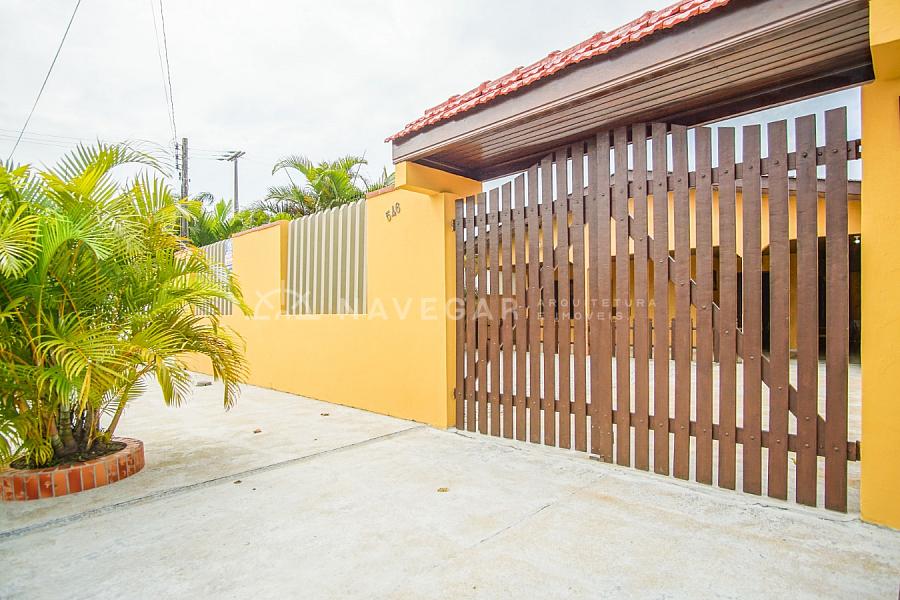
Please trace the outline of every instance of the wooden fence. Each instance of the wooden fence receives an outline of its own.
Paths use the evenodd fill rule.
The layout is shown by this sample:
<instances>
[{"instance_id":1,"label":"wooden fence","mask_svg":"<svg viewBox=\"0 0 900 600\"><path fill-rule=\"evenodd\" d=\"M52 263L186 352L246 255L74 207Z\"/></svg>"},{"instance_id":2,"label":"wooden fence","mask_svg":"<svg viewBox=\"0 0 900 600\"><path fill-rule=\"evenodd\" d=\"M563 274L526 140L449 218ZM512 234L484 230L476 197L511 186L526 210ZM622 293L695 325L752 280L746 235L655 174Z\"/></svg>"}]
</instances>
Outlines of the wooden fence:
<instances>
[{"instance_id":1,"label":"wooden fence","mask_svg":"<svg viewBox=\"0 0 900 600\"><path fill-rule=\"evenodd\" d=\"M221 281L227 280L231 266L231 240L225 240L204 246L201 249L204 253L206 257L214 266L215 276ZM232 303L224 299L215 299L213 303L218 313L224 315L228 315L232 314ZM211 314L212 310L201 310L199 314Z\"/></svg>"},{"instance_id":2,"label":"wooden fence","mask_svg":"<svg viewBox=\"0 0 900 600\"><path fill-rule=\"evenodd\" d=\"M366 202L361 200L292 221L289 226L288 251L288 268L286 310L287 314L362 314L366 312Z\"/></svg>"},{"instance_id":3,"label":"wooden fence","mask_svg":"<svg viewBox=\"0 0 900 600\"><path fill-rule=\"evenodd\" d=\"M824 507L845 512L847 499L847 460L859 460L859 443L848 441L848 247L847 160L859 158L859 141L847 142L845 108L826 112L824 146L817 146L815 116L796 119L796 151L788 152L787 121L767 125L768 157L761 156L761 126L744 126L741 162L736 162L735 129L718 127L715 153L710 128L695 128L691 171L687 128L662 124L625 126L559 149L501 188L456 201L456 293L465 306L465 318L457 320L456 427L589 452L604 460L708 484L787 500L791 480L797 503L817 505L819 457L824 457ZM796 381L790 379L790 296L797 298ZM819 286L824 286L825 380L819 379ZM818 225L817 167L825 166L824 235ZM763 230L768 229L770 295L763 299ZM790 281L790 222L796 223L797 282ZM763 351L763 302L769 305L769 345ZM671 329L650 326L654 313L675 319ZM825 272L820 284L818 239L825 236ZM796 204L789 202L789 171L796 174ZM762 178L766 179L769 209L764 223ZM824 414L819 414L819 388L824 390ZM625 315L634 326L612 326Z\"/></svg>"}]
</instances>

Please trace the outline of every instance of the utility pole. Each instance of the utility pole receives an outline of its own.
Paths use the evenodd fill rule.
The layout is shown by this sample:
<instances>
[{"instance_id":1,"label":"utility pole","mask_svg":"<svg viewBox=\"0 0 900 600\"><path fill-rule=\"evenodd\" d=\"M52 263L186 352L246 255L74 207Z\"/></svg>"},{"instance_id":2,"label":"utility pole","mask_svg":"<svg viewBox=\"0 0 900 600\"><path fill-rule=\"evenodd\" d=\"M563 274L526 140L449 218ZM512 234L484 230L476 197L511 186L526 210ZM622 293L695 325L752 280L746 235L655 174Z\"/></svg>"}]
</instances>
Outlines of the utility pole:
<instances>
[{"instance_id":1,"label":"utility pole","mask_svg":"<svg viewBox=\"0 0 900 600\"><path fill-rule=\"evenodd\" d=\"M238 190L238 159L246 154L242 151L233 151L219 160L233 162L234 166L234 196L233 198L234 212L235 214L239 211Z\"/></svg>"},{"instance_id":2,"label":"utility pole","mask_svg":"<svg viewBox=\"0 0 900 600\"><path fill-rule=\"evenodd\" d=\"M182 140L181 150L182 154L181 159L181 195L182 199L187 199L189 194L188 181L188 140L185 136ZM186 218L182 217L181 220L180 227L181 237L188 237L188 228Z\"/></svg>"}]
</instances>

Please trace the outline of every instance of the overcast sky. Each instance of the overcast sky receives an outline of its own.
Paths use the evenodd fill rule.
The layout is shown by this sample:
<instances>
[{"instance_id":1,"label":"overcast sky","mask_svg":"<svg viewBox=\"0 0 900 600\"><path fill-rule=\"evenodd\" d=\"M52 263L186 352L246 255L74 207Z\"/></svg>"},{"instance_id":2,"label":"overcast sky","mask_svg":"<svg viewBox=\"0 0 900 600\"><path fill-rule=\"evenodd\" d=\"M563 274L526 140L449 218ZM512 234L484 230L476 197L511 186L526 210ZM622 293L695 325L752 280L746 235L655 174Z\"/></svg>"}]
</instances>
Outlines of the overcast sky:
<instances>
[{"instance_id":1,"label":"overcast sky","mask_svg":"<svg viewBox=\"0 0 900 600\"><path fill-rule=\"evenodd\" d=\"M609 30L649 10L669 5L669 0L596 1L569 0L562 11L543 1L523 1L511 12L508 3L467 0L437 3L400 0L381 2L332 2L205 0L163 0L177 135L189 138L191 194L205 190L221 197L232 198L232 165L212 159L216 151L245 150L240 169L242 206L262 197L268 186L288 181L283 174L271 175L271 165L281 156L297 153L319 160L346 154L366 155L371 178L390 165L390 146L382 141L431 106L521 65L529 64L555 49L568 47L601 30ZM15 161L50 165L77 140L147 140L166 148L173 140L164 88L154 18L159 29L159 0L84 0L26 134L15 153ZM5 160L35 98L75 4L75 0L0 0L0 51L4 89L0 97L0 160ZM739 120L734 124L794 116L842 105L850 106L850 136L859 136L859 92L854 90Z\"/></svg>"}]
</instances>

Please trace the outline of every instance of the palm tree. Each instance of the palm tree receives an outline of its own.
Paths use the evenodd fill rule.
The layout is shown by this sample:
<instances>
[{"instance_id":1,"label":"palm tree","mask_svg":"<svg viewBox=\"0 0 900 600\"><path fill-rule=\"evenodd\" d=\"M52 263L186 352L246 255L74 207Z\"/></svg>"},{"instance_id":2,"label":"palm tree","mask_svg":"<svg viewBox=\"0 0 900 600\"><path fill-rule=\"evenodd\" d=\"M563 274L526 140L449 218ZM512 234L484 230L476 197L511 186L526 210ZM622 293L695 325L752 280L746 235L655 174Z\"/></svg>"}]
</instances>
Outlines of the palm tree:
<instances>
[{"instance_id":1,"label":"palm tree","mask_svg":"<svg viewBox=\"0 0 900 600\"><path fill-rule=\"evenodd\" d=\"M356 156L345 156L333 161L325 161L315 164L304 156L295 155L281 159L274 165L272 174L282 170L288 175L291 184L270 187L265 199L258 206L270 213L286 213L294 217L302 216L358 200L364 197L365 191L356 185L359 179L359 168L367 163L364 158ZM290 175L292 171L298 172L302 179L299 186Z\"/></svg>"},{"instance_id":2,"label":"palm tree","mask_svg":"<svg viewBox=\"0 0 900 600\"><path fill-rule=\"evenodd\" d=\"M234 234L244 229L243 222L233 214L231 203L223 199L217 201L207 191L194 196L193 218L189 223L188 236L193 244L199 247L229 238Z\"/></svg>"},{"instance_id":3,"label":"palm tree","mask_svg":"<svg viewBox=\"0 0 900 600\"><path fill-rule=\"evenodd\" d=\"M78 147L54 168L35 172L28 166L0 165L0 464L33 467L80 459L108 448L125 407L153 378L161 387L165 403L178 406L190 396L192 384L183 356L192 352L210 357L216 378L224 380L224 407L233 406L247 372L239 338L221 324L216 299L229 300L249 315L235 278L178 235L180 218L191 218L190 201L177 200L156 170L154 158L124 146L98 144L94 147ZM145 170L124 185L116 184L111 171L127 163L142 165Z\"/></svg>"},{"instance_id":4,"label":"palm tree","mask_svg":"<svg viewBox=\"0 0 900 600\"><path fill-rule=\"evenodd\" d=\"M388 173L387 169L385 166L378 180L370 182L364 179L366 186L366 192L373 192L395 185L395 173Z\"/></svg>"},{"instance_id":5,"label":"palm tree","mask_svg":"<svg viewBox=\"0 0 900 600\"><path fill-rule=\"evenodd\" d=\"M278 220L290 220L292 215L282 212L269 212L256 206L233 213L231 202L221 199L216 201L213 195L207 192L196 194L188 207L193 217L189 220L188 237L195 246L200 247L230 238L236 233Z\"/></svg>"}]
</instances>

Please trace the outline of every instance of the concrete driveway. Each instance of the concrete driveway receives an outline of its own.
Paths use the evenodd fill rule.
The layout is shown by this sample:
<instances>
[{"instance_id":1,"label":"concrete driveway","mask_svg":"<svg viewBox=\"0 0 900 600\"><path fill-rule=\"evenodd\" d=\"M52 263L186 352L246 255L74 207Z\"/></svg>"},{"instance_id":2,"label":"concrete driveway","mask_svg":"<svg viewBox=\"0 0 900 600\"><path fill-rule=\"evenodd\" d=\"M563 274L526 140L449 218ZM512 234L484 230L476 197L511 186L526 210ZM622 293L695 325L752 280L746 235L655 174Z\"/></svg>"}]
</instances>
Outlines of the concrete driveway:
<instances>
[{"instance_id":1,"label":"concrete driveway","mask_svg":"<svg viewBox=\"0 0 900 600\"><path fill-rule=\"evenodd\" d=\"M219 386L198 387L192 403L179 409L165 409L157 393L149 393L129 408L120 434L144 439L147 465L140 474L116 484L64 498L0 505L0 598L178 597L255 598L294 597L325 598L595 597L822 597L896 598L900 584L900 533L861 523L855 515L844 516L685 483L589 460L584 454L428 428L422 425L249 386L236 409L223 413Z\"/></svg>"}]
</instances>

